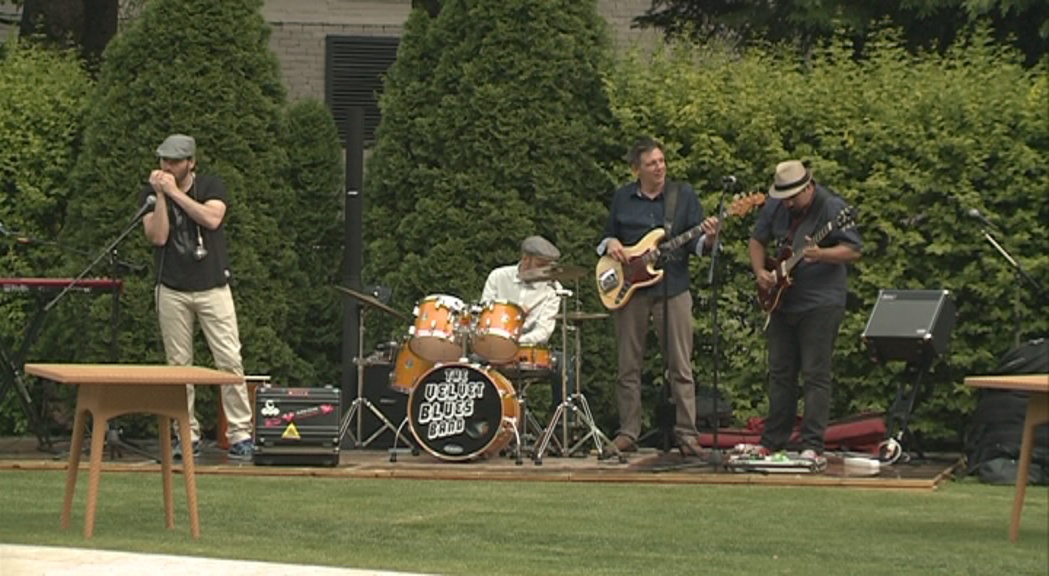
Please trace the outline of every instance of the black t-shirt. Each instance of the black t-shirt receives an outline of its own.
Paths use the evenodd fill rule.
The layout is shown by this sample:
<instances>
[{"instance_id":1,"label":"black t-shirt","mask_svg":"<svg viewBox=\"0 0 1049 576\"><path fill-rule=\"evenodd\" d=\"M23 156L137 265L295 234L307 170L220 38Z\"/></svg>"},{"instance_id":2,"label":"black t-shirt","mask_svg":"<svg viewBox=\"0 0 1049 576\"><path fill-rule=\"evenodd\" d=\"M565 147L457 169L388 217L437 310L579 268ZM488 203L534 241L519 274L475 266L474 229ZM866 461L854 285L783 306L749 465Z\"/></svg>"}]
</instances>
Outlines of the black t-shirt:
<instances>
[{"instance_id":1,"label":"black t-shirt","mask_svg":"<svg viewBox=\"0 0 1049 576\"><path fill-rule=\"evenodd\" d=\"M171 289L187 292L202 291L226 285L230 281L229 261L224 230L225 219L216 230L209 230L197 224L171 199L166 202L170 227L167 241L163 247L154 247L154 258L160 283ZM197 175L188 195L202 203L215 199L222 201L229 207L228 192L223 182L218 176ZM148 183L139 193L140 206L145 204L147 197L156 194ZM198 260L196 255L201 244L206 251L206 256ZM201 242L197 242L199 230Z\"/></svg>"}]
</instances>

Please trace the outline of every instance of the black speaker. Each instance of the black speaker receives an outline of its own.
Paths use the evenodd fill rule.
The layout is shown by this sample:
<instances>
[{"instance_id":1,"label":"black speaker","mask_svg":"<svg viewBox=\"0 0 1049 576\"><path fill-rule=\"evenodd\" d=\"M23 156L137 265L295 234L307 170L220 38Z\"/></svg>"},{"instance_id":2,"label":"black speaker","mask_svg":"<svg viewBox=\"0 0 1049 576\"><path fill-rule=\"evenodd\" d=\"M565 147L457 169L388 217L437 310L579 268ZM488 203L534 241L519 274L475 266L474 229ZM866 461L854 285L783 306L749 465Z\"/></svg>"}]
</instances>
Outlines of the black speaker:
<instances>
[{"instance_id":1,"label":"black speaker","mask_svg":"<svg viewBox=\"0 0 1049 576\"><path fill-rule=\"evenodd\" d=\"M390 376L394 368L393 364L370 364L364 368L364 395L395 427L399 426L406 417L406 410L408 395L394 390L390 387ZM358 440L362 442L370 438L383 424L375 414L362 404L353 418L348 432L357 435L357 417L362 418L362 435ZM366 446L370 449L384 449L393 447L394 433L387 428ZM411 432L407 424L401 431L406 438L411 439ZM356 399L356 390L354 388L344 411L348 410L349 403ZM352 447L347 439L343 444L344 447ZM397 445L402 448L403 440Z\"/></svg>"},{"instance_id":2,"label":"black speaker","mask_svg":"<svg viewBox=\"0 0 1049 576\"><path fill-rule=\"evenodd\" d=\"M949 336L955 325L955 306L948 290L880 290L877 300L861 337L877 362L899 361L916 362L923 360L931 361L944 353L948 347Z\"/></svg>"}]
</instances>

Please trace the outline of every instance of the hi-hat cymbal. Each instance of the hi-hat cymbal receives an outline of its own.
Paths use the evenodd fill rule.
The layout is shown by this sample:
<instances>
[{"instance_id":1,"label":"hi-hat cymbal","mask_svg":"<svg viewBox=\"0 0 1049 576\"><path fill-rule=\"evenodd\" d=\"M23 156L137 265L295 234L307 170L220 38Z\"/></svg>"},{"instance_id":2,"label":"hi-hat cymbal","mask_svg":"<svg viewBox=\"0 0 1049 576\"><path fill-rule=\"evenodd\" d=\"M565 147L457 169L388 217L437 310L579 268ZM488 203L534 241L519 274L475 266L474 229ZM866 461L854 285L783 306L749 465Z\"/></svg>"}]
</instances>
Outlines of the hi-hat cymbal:
<instances>
[{"instance_id":1,"label":"hi-hat cymbal","mask_svg":"<svg viewBox=\"0 0 1049 576\"><path fill-rule=\"evenodd\" d=\"M522 279L529 282L540 281L548 281L552 280L564 282L577 280L587 275L589 271L585 268L576 266L557 264L553 264L548 266L527 271L521 275Z\"/></svg>"},{"instance_id":2,"label":"hi-hat cymbal","mask_svg":"<svg viewBox=\"0 0 1049 576\"><path fill-rule=\"evenodd\" d=\"M591 313L587 312L569 312L566 316L567 320L572 321L580 321L600 319L608 318L610 313L600 312L595 312Z\"/></svg>"},{"instance_id":3,"label":"hi-hat cymbal","mask_svg":"<svg viewBox=\"0 0 1049 576\"><path fill-rule=\"evenodd\" d=\"M374 297L353 290L342 286L335 286L336 289L348 295L361 302L379 309L392 315L401 320L408 321L409 317L398 311L383 303Z\"/></svg>"}]
</instances>

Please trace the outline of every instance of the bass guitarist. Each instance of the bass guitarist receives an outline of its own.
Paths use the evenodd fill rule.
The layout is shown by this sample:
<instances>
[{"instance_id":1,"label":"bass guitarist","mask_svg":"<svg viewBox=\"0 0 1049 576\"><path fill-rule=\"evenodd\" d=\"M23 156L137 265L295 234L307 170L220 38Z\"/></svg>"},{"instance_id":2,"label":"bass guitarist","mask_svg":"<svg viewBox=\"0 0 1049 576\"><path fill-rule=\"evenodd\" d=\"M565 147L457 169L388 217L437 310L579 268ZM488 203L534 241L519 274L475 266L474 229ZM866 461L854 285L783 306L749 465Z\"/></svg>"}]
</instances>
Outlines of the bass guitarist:
<instances>
[{"instance_id":1,"label":"bass guitarist","mask_svg":"<svg viewBox=\"0 0 1049 576\"><path fill-rule=\"evenodd\" d=\"M832 381L832 360L837 334L845 312L847 289L847 265L860 258L862 245L860 236L848 218L842 219L850 210L843 199L815 181L811 170L800 161L790 160L777 165L768 200L760 211L749 241L749 255L763 304L770 313L767 329L769 372L769 414L766 420L760 446L754 448L761 456L784 450L790 440L797 413L800 374L804 384L804 411L798 448L803 459L823 460L824 434L829 419ZM771 240L786 247L773 267L768 267L766 249Z\"/></svg>"},{"instance_id":2,"label":"bass guitarist","mask_svg":"<svg viewBox=\"0 0 1049 576\"><path fill-rule=\"evenodd\" d=\"M613 312L617 345L618 369L617 398L620 428L613 442L620 452L636 450L641 426L641 376L645 353L644 347L651 320L661 344L676 405L675 436L682 454L699 455L698 434L696 429L695 392L691 361L693 344L693 321L688 258L690 254L701 255L705 247L713 247L718 221L712 217L704 220L702 208L690 184L667 181L663 144L653 139L646 138L637 142L628 153L628 161L636 180L618 189L612 200L609 217L597 252L621 262L626 276L642 259L631 249L653 229L667 228L666 240L699 227L701 232L675 249L664 251L656 265L664 272L661 280L638 290ZM605 278L607 285L616 285L616 278ZM665 324L670 334L664 334Z\"/></svg>"}]
</instances>

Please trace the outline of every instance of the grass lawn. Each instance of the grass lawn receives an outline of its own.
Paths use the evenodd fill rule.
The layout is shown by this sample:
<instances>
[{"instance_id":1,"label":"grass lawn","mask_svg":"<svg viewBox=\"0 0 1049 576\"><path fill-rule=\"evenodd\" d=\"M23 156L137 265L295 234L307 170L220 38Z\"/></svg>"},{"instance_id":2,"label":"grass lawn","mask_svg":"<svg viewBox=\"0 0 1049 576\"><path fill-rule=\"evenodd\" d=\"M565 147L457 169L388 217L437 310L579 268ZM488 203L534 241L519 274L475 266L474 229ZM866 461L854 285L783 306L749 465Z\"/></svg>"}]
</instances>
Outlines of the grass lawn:
<instances>
[{"instance_id":1,"label":"grass lawn","mask_svg":"<svg viewBox=\"0 0 1049 576\"><path fill-rule=\"evenodd\" d=\"M935 492L912 493L837 488L344 479L197 475L203 537L195 542L189 535L183 479L176 475L176 530L164 530L160 476L156 473L103 473L94 539L82 540L86 474L80 475L71 531L59 529L65 472L0 470L0 542L75 547L448 574L604 575L681 574L926 574L1049 575L1049 488L1029 486L1019 544L1007 540L1013 488L988 486L969 480L947 484Z\"/></svg>"}]
</instances>

